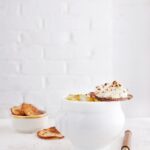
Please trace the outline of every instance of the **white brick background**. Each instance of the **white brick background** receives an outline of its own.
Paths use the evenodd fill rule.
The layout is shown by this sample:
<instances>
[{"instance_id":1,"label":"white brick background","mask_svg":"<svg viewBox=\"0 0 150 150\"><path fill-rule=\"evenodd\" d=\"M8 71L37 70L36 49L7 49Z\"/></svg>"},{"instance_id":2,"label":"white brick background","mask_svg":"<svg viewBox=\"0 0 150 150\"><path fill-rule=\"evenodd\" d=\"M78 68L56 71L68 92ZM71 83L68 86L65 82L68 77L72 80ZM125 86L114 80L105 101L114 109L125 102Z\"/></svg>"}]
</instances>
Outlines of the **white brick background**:
<instances>
[{"instance_id":1,"label":"white brick background","mask_svg":"<svg viewBox=\"0 0 150 150\"><path fill-rule=\"evenodd\" d=\"M95 84L111 79L112 74L111 53L111 32L110 4L109 0L104 0L100 2L97 0L51 0L0 0L0 117L8 116L8 109L13 105L25 101L43 104L51 113L51 110L59 108L62 98L66 94L72 91L77 91L85 89L85 90L94 88Z\"/></svg>"},{"instance_id":2,"label":"white brick background","mask_svg":"<svg viewBox=\"0 0 150 150\"><path fill-rule=\"evenodd\" d=\"M148 95L147 93L150 87L145 83L150 82L148 75L150 71L148 68L144 70L143 65L149 65L148 54L150 32L149 30L150 20L149 16L150 0L121 0L123 1L115 0L55 0L0 0L0 117L4 117L8 116L8 109L13 105L25 101L31 101L43 104L49 112L59 108L63 96L73 91L87 90L91 90L98 84L114 79L119 79L125 83L133 91L137 101L124 105L128 116L145 116L150 115L148 107ZM143 49L145 53L144 62L138 65L146 74L143 82L143 74L138 74L142 71L135 67L141 54ZM145 104L140 100L143 94L137 94L140 90L139 86L147 85L147 91L143 90L146 94L144 98ZM139 110L140 106L148 109ZM135 106L136 114L132 111ZM139 50L137 55L134 54Z\"/></svg>"},{"instance_id":3,"label":"white brick background","mask_svg":"<svg viewBox=\"0 0 150 150\"><path fill-rule=\"evenodd\" d=\"M134 96L134 101L125 104L124 107L128 116L134 116L139 117L146 116L150 116L150 93L150 58L149 60L150 54L150 0L125 0L118 2L118 0L114 0L114 16L113 20L114 24L113 36L113 40L114 62L113 68L114 72L114 77L126 83L127 87L133 92Z\"/></svg>"}]
</instances>

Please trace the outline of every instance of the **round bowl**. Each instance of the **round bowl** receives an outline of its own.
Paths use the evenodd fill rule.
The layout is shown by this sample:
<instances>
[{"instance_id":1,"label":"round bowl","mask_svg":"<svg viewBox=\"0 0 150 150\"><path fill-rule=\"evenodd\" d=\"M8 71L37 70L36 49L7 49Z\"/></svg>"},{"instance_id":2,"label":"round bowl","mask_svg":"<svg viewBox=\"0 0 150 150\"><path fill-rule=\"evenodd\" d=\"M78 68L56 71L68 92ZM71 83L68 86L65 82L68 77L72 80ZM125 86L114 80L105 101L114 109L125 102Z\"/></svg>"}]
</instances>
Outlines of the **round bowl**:
<instances>
[{"instance_id":1,"label":"round bowl","mask_svg":"<svg viewBox=\"0 0 150 150\"><path fill-rule=\"evenodd\" d=\"M44 128L48 127L48 115L45 113L41 115L31 116L23 116L11 115L12 120L12 124L15 130L19 132L28 133L36 132L37 131Z\"/></svg>"},{"instance_id":2,"label":"round bowl","mask_svg":"<svg viewBox=\"0 0 150 150\"><path fill-rule=\"evenodd\" d=\"M56 126L67 138L71 140L72 144L74 145L74 149L81 150L93 150L102 149L106 147L111 144L118 137L119 137L122 131L124 126L125 120L124 114L121 108L120 102L86 102L70 101L64 100L62 106L62 108L60 114L61 114L56 120Z\"/></svg>"}]
</instances>

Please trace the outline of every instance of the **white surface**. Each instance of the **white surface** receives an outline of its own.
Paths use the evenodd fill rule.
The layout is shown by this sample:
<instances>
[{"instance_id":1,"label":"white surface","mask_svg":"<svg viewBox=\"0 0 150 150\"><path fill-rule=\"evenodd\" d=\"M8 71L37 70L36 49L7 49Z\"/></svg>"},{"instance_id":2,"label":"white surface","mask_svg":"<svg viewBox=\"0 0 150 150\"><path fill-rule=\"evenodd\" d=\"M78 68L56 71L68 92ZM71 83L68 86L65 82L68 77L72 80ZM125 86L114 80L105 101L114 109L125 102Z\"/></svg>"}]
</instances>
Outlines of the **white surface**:
<instances>
[{"instance_id":1,"label":"white surface","mask_svg":"<svg viewBox=\"0 0 150 150\"><path fill-rule=\"evenodd\" d=\"M34 150L32 149L41 150L71 150L72 146L68 139L52 141L46 140L37 139L36 134L23 134L14 132L14 131L11 127L11 125L10 120L2 119L0 121L0 149L3 150ZM138 119L133 119L127 120L126 129L131 129L133 133L132 142L132 149L130 150L149 150L150 148L150 137L149 139L150 131L150 118L140 118ZM122 138L119 138L111 147L106 150L120 150L120 146L122 142ZM53 125L52 121L50 124Z\"/></svg>"},{"instance_id":2,"label":"white surface","mask_svg":"<svg viewBox=\"0 0 150 150\"><path fill-rule=\"evenodd\" d=\"M107 144L112 142L114 140L120 135L122 131L124 126L125 120L124 114L121 107L120 102L108 102L110 103L104 102L84 102L72 101L64 100L62 108L62 110L60 113L60 117L58 118L56 122L56 126L67 138L71 140L72 144L76 147L86 150L94 150L101 149L105 148Z\"/></svg>"}]
</instances>

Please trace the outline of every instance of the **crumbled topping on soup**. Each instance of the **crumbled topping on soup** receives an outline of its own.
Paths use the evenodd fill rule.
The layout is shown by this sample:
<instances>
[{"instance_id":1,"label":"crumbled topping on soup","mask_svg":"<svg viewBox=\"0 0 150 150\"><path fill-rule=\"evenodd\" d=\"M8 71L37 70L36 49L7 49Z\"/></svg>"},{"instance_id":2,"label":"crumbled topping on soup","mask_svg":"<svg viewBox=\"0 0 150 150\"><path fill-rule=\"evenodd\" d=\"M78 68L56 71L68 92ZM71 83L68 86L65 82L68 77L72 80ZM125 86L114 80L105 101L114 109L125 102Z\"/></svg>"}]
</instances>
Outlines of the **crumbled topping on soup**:
<instances>
[{"instance_id":1,"label":"crumbled topping on soup","mask_svg":"<svg viewBox=\"0 0 150 150\"><path fill-rule=\"evenodd\" d=\"M108 98L108 97L111 98L124 98L128 97L129 93L127 89L122 86L119 82L115 81L111 82L113 83L106 83L102 85L96 87L95 95L99 97Z\"/></svg>"},{"instance_id":2,"label":"crumbled topping on soup","mask_svg":"<svg viewBox=\"0 0 150 150\"><path fill-rule=\"evenodd\" d=\"M105 83L101 85L96 86L96 88L94 92L90 92L87 94L72 94L68 95L66 99L72 101L87 101L91 102L100 101L115 101L113 100L117 101L118 99L118 101L130 99L133 97L126 88L123 87L122 84L116 81L114 81L110 83Z\"/></svg>"}]
</instances>

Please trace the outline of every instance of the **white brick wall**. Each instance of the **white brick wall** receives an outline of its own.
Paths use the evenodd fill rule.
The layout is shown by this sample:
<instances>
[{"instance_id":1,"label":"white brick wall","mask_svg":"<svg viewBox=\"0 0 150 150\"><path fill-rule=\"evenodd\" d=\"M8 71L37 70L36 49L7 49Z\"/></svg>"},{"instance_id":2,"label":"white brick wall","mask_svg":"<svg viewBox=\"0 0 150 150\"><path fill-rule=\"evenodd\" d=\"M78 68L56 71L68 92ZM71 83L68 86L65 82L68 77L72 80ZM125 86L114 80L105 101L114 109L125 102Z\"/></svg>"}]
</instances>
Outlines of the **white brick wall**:
<instances>
[{"instance_id":1,"label":"white brick wall","mask_svg":"<svg viewBox=\"0 0 150 150\"><path fill-rule=\"evenodd\" d=\"M1 75L6 75L10 74L15 75L19 73L19 63L18 62L8 61L1 61L0 64L0 69Z\"/></svg>"},{"instance_id":2,"label":"white brick wall","mask_svg":"<svg viewBox=\"0 0 150 150\"><path fill-rule=\"evenodd\" d=\"M124 108L128 116L150 116L150 108L149 110L150 103L149 99L150 81L150 58L149 60L150 52L150 0L124 0L122 1L118 0L114 0L114 16L113 20L114 24L113 45L114 53L113 57L114 59L113 63L114 77L120 80L133 92L134 96L134 101L128 103L124 103Z\"/></svg>"},{"instance_id":3,"label":"white brick wall","mask_svg":"<svg viewBox=\"0 0 150 150\"><path fill-rule=\"evenodd\" d=\"M0 90L3 91L11 90L12 91L17 91L32 90L39 90L43 88L44 86L44 82L41 77L33 76L21 76L21 75L19 76L15 75L11 76L7 75L9 76L1 76L0 79Z\"/></svg>"},{"instance_id":4,"label":"white brick wall","mask_svg":"<svg viewBox=\"0 0 150 150\"><path fill-rule=\"evenodd\" d=\"M135 66L139 60L145 63L138 67L142 68L150 63L148 58L149 54L149 28L150 22L149 18L150 12L150 4L149 0L113 0L115 1L107 0L38 0L0 0L0 117L8 116L8 110L11 105L24 101L31 101L35 103L43 103L49 111L59 107L62 97L72 91L87 90L92 90L97 84L112 80L114 75L116 79L119 79L132 89L138 102L129 104L127 112L128 116L136 116L136 113L131 114L135 106L139 116L150 114L148 110L148 97L147 90L143 90L146 94L140 94L140 87L146 86L149 90L149 84L147 86L147 81L149 82L149 69L143 69L145 82L136 82L143 79L143 75ZM144 109L146 107L145 111L138 111L141 103ZM143 104L138 97L144 97L145 104ZM142 50L146 53L142 60L139 56L143 55ZM133 88L133 83L140 83L135 86ZM135 75L132 70L136 71ZM126 65L128 67L121 67Z\"/></svg>"},{"instance_id":5,"label":"white brick wall","mask_svg":"<svg viewBox=\"0 0 150 150\"><path fill-rule=\"evenodd\" d=\"M101 81L108 80L111 78L112 67L110 62L111 58L111 36L109 23L111 24L109 5L109 0L102 0L101 2L97 0L81 0L32 0L1 0L0 3L0 117L8 116L8 110L10 106L23 101L30 101L36 103L41 103L45 104L49 111L55 108L59 108L63 96L73 91L78 91L81 89L91 89L94 84Z\"/></svg>"},{"instance_id":6,"label":"white brick wall","mask_svg":"<svg viewBox=\"0 0 150 150\"><path fill-rule=\"evenodd\" d=\"M23 62L22 67L22 73L26 75L53 75L62 74L62 75L66 73L66 64L62 61L25 61L27 62Z\"/></svg>"}]
</instances>

